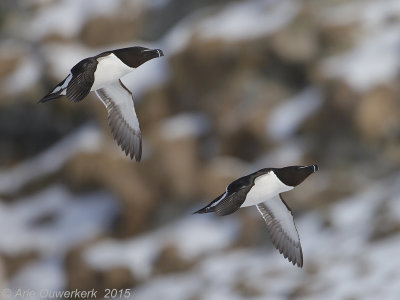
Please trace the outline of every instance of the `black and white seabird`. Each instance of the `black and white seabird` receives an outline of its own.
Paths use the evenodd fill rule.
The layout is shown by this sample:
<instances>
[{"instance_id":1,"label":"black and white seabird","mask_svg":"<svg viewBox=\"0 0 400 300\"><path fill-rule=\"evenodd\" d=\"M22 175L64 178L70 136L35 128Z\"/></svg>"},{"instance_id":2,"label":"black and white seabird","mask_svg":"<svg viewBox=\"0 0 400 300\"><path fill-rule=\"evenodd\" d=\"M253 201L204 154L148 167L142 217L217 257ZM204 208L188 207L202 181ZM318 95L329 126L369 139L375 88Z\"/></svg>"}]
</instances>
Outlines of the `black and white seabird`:
<instances>
[{"instance_id":1,"label":"black and white seabird","mask_svg":"<svg viewBox=\"0 0 400 300\"><path fill-rule=\"evenodd\" d=\"M128 47L104 52L92 57L84 59L75 65L71 70L69 75L61 82L48 94L38 102L45 102L55 99L65 95L70 101L78 102L84 99L88 95L90 91L94 91L98 97L106 107L108 111L108 122L114 138L124 151L131 159L135 157L136 161L140 161L142 152L142 141L138 118L135 111L132 94L129 90L119 79L144 63L154 58L163 56L163 52L159 49L150 49L142 47Z\"/></svg>"},{"instance_id":2,"label":"black and white seabird","mask_svg":"<svg viewBox=\"0 0 400 300\"><path fill-rule=\"evenodd\" d=\"M290 208L282 198L281 193L291 190L302 182L311 174L319 170L317 165L309 166L292 166L281 168L265 168L236 180L228 185L225 192L203 208L195 212L199 214L214 212L218 215L222 216L230 214L236 211L240 208L255 205L267 224L267 229L274 245L288 260L299 267L303 267L303 255L299 237L292 213Z\"/></svg>"}]
</instances>

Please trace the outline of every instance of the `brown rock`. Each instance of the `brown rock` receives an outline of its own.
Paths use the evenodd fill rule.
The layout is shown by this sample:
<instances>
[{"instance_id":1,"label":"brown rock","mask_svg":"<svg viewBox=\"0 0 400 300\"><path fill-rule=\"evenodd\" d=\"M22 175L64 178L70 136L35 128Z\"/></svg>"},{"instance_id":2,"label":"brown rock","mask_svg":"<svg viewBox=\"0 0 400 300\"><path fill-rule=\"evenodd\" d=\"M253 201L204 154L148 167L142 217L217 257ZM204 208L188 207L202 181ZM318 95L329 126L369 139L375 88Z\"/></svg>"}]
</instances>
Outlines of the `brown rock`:
<instances>
[{"instance_id":1,"label":"brown rock","mask_svg":"<svg viewBox=\"0 0 400 300\"><path fill-rule=\"evenodd\" d=\"M106 288L121 290L119 289L130 288L135 285L135 280L130 270L122 266L116 266L104 271L97 272L97 278L100 277L100 281L104 281L103 282L102 286Z\"/></svg>"},{"instance_id":2,"label":"brown rock","mask_svg":"<svg viewBox=\"0 0 400 300\"><path fill-rule=\"evenodd\" d=\"M112 44L127 42L137 39L138 37L137 35L140 29L141 22L140 18L131 18L109 17L98 17L88 21L83 28L81 33L81 37L85 44L89 46L96 47L105 45Z\"/></svg>"},{"instance_id":3,"label":"brown rock","mask_svg":"<svg viewBox=\"0 0 400 300\"><path fill-rule=\"evenodd\" d=\"M331 114L333 113L337 114L340 120L349 119L353 116L355 110L357 105L360 100L360 97L357 92L352 89L347 83L340 80L328 80L325 84L326 88L326 92L328 99L328 108Z\"/></svg>"},{"instance_id":4,"label":"brown rock","mask_svg":"<svg viewBox=\"0 0 400 300\"><path fill-rule=\"evenodd\" d=\"M308 63L315 59L319 49L317 33L315 29L314 19L310 13L305 10L297 16L293 23L281 30L280 30L274 34L271 40L271 44L275 54L281 59L287 63L297 63L295 64L303 63L301 64Z\"/></svg>"},{"instance_id":5,"label":"brown rock","mask_svg":"<svg viewBox=\"0 0 400 300\"><path fill-rule=\"evenodd\" d=\"M215 115L214 120L217 133L222 138L235 134L242 130L256 139L258 143L263 144L267 142L266 138L265 123L266 118L274 106L280 101L289 97L290 91L278 81L266 79L261 79L257 74L244 72L246 74L237 74L232 80L224 89L218 90L210 96L214 99L218 99L217 104L214 104L214 108L212 112Z\"/></svg>"},{"instance_id":6,"label":"brown rock","mask_svg":"<svg viewBox=\"0 0 400 300\"><path fill-rule=\"evenodd\" d=\"M6 55L8 56L0 56L0 67L1 65L0 72L0 79L2 79L7 76L11 74L15 69L20 61L20 58L17 56L10 56Z\"/></svg>"},{"instance_id":7,"label":"brown rock","mask_svg":"<svg viewBox=\"0 0 400 300\"><path fill-rule=\"evenodd\" d=\"M154 274L164 274L180 272L186 271L191 268L194 264L194 262L190 262L182 258L179 252L179 249L172 245L168 245L162 249L159 255L156 259L154 265Z\"/></svg>"},{"instance_id":8,"label":"brown rock","mask_svg":"<svg viewBox=\"0 0 400 300\"><path fill-rule=\"evenodd\" d=\"M154 157L155 163L158 167L159 176L164 177L163 184L164 188L171 197L178 201L187 201L196 196L199 188L196 182L199 176L201 166L198 141L192 137L186 137L168 140L160 136L155 142L153 146L155 150Z\"/></svg>"},{"instance_id":9,"label":"brown rock","mask_svg":"<svg viewBox=\"0 0 400 300\"><path fill-rule=\"evenodd\" d=\"M239 177L241 177L246 167L245 163L237 159L229 157L218 157L211 160L204 166L203 171L200 177L201 189L203 197L208 198L210 201L218 196L224 192L227 185L231 182Z\"/></svg>"},{"instance_id":10,"label":"brown rock","mask_svg":"<svg viewBox=\"0 0 400 300\"><path fill-rule=\"evenodd\" d=\"M248 298L259 297L263 296L263 292L258 288L254 286L249 282L248 282L244 279L237 281L237 283L235 285L234 290L240 295L245 298Z\"/></svg>"},{"instance_id":11,"label":"brown rock","mask_svg":"<svg viewBox=\"0 0 400 300\"><path fill-rule=\"evenodd\" d=\"M269 235L264 221L261 217L261 215L256 214L253 212L241 211L239 215L241 223L241 228L235 243L235 247L246 247L259 246L267 240Z\"/></svg>"},{"instance_id":12,"label":"brown rock","mask_svg":"<svg viewBox=\"0 0 400 300\"><path fill-rule=\"evenodd\" d=\"M6 277L9 278L16 274L19 271L25 266L30 263L38 259L39 255L40 254L33 250L26 250L28 251L18 254L14 255L2 254L1 255L3 262L3 266L5 270Z\"/></svg>"},{"instance_id":13,"label":"brown rock","mask_svg":"<svg viewBox=\"0 0 400 300\"><path fill-rule=\"evenodd\" d=\"M394 201L389 199L382 199L382 205L378 208L374 217L374 223L372 227L372 231L369 238L372 241L376 242L382 239L395 235L399 234L400 230L400 222L394 215L396 214L391 213L392 207L394 205L390 205L390 201Z\"/></svg>"},{"instance_id":14,"label":"brown rock","mask_svg":"<svg viewBox=\"0 0 400 300\"><path fill-rule=\"evenodd\" d=\"M61 34L57 32L49 32L41 38L40 42L43 44L50 44L55 43L64 44L68 45L69 43L73 43L74 41L73 37L69 37Z\"/></svg>"},{"instance_id":15,"label":"brown rock","mask_svg":"<svg viewBox=\"0 0 400 300\"><path fill-rule=\"evenodd\" d=\"M65 267L67 274L67 290L75 290L88 291L92 289L98 292L98 296L104 296L105 289L119 289L132 288L137 283L131 271L125 267L117 266L104 270L96 270L87 264L81 255L91 243L86 243L68 252L65 259Z\"/></svg>"},{"instance_id":16,"label":"brown rock","mask_svg":"<svg viewBox=\"0 0 400 300\"><path fill-rule=\"evenodd\" d=\"M275 37L273 46L276 53L280 58L290 63L307 63L315 59L315 54L317 53L318 49L316 42L316 37L315 33L309 31L293 30L288 30L282 32Z\"/></svg>"},{"instance_id":17,"label":"brown rock","mask_svg":"<svg viewBox=\"0 0 400 300\"><path fill-rule=\"evenodd\" d=\"M399 133L400 123L399 114L400 116L400 105L395 93L390 88L384 87L378 87L365 95L359 103L355 116L355 122L358 129L362 136L369 141L395 138L397 139Z\"/></svg>"},{"instance_id":18,"label":"brown rock","mask_svg":"<svg viewBox=\"0 0 400 300\"><path fill-rule=\"evenodd\" d=\"M171 115L171 108L170 104L168 100L169 96L165 90L165 88L159 88L157 89L153 89L145 94L140 102L135 104L136 110L138 114L141 128L145 131L147 127L149 128L163 119Z\"/></svg>"},{"instance_id":19,"label":"brown rock","mask_svg":"<svg viewBox=\"0 0 400 300\"><path fill-rule=\"evenodd\" d=\"M64 263L67 275L68 289L89 290L95 287L97 288L98 286L97 282L94 278L96 272L90 268L90 266L86 263L82 257L82 252L92 243L83 244L75 248L70 250L66 255Z\"/></svg>"},{"instance_id":20,"label":"brown rock","mask_svg":"<svg viewBox=\"0 0 400 300\"><path fill-rule=\"evenodd\" d=\"M245 74L249 70L263 70L269 62L269 55L266 42L258 41L257 46L251 43L238 43L233 47L231 43L218 40L204 41L195 39L183 52L170 58L171 67L172 89L177 91L177 99L183 107L199 107L208 110L219 104L224 99L218 98L203 98L220 89L227 90L227 85L233 83L232 79L241 74ZM229 97L221 93L222 98L229 98Z\"/></svg>"},{"instance_id":21,"label":"brown rock","mask_svg":"<svg viewBox=\"0 0 400 300\"><path fill-rule=\"evenodd\" d=\"M109 189L120 199L122 208L120 217L116 225L115 232L118 236L129 236L145 230L152 223L152 216L156 207L157 193L157 188L146 179L143 171L146 167L143 162L139 165L134 163L125 158L116 158L109 155L103 151L98 153L81 153L77 155L69 162L65 168L64 173L68 183L75 189L82 189L90 187L99 187Z\"/></svg>"},{"instance_id":22,"label":"brown rock","mask_svg":"<svg viewBox=\"0 0 400 300\"><path fill-rule=\"evenodd\" d=\"M324 54L335 54L344 52L352 47L357 36L359 28L358 24L354 23L346 23L329 24L323 23L318 28L319 32L318 35L318 39L321 46L323 48Z\"/></svg>"}]
</instances>

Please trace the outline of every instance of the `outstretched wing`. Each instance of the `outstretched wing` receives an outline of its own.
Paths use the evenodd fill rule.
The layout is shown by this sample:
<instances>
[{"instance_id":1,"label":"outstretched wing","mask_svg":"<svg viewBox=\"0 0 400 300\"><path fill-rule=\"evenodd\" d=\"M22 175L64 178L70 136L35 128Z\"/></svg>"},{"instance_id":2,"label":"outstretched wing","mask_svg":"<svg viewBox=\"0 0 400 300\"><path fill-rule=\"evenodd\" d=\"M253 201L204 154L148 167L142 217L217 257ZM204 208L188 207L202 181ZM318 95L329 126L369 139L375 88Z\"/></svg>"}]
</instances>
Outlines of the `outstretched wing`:
<instances>
[{"instance_id":1,"label":"outstretched wing","mask_svg":"<svg viewBox=\"0 0 400 300\"><path fill-rule=\"evenodd\" d=\"M66 95L69 100L76 102L83 100L87 96L91 89L93 85L95 79L94 74L97 68L98 61L92 57L81 61L71 69L72 78L71 78L66 89Z\"/></svg>"},{"instance_id":2,"label":"outstretched wing","mask_svg":"<svg viewBox=\"0 0 400 300\"><path fill-rule=\"evenodd\" d=\"M96 90L96 94L106 107L108 111L108 121L114 138L125 152L132 159L134 156L136 161L140 161L142 152L142 144L141 133L137 117L134 106L132 94L123 84L120 80L116 82L98 90Z\"/></svg>"},{"instance_id":3,"label":"outstretched wing","mask_svg":"<svg viewBox=\"0 0 400 300\"><path fill-rule=\"evenodd\" d=\"M290 209L281 197L281 195L277 195L276 197L261 203L256 206L267 224L267 229L274 245L279 251L286 258L295 265L296 263L298 267L303 267L303 255L299 237L294 221L292 213Z\"/></svg>"}]
</instances>

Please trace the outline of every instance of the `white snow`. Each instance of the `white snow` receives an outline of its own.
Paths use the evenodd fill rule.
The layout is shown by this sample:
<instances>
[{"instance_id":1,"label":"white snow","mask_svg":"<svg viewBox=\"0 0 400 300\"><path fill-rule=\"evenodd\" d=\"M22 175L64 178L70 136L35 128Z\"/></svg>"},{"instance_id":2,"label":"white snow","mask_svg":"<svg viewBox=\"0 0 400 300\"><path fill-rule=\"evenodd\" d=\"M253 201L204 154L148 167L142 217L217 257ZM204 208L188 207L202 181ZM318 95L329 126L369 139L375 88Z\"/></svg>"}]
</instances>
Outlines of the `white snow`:
<instances>
[{"instance_id":1,"label":"white snow","mask_svg":"<svg viewBox=\"0 0 400 300\"><path fill-rule=\"evenodd\" d=\"M378 85L390 83L398 75L400 66L400 53L398 50L400 47L400 25L395 25L388 28L384 31L378 33L367 38L350 51L345 53L328 59L325 63L324 67L327 77L342 78L358 91L366 91Z\"/></svg>"},{"instance_id":2,"label":"white snow","mask_svg":"<svg viewBox=\"0 0 400 300\"><path fill-rule=\"evenodd\" d=\"M201 216L187 217L153 232L129 241L121 241L111 240L103 241L89 248L84 254L87 262L93 267L99 269L104 269L108 268L112 265L119 265L127 267L138 277L142 279L147 278L151 274L153 262L160 250L166 246L176 246L184 259L193 259L209 253L221 250L227 247L231 244L237 229L237 224L232 220L227 219L217 220Z\"/></svg>"},{"instance_id":3,"label":"white snow","mask_svg":"<svg viewBox=\"0 0 400 300\"><path fill-rule=\"evenodd\" d=\"M60 82L69 74L72 67L80 61L88 57L96 55L106 50L107 49L101 49L93 50L78 44L63 44L54 43L47 45L43 46L41 49L48 65L49 65L49 69L53 76L59 79Z\"/></svg>"},{"instance_id":4,"label":"white snow","mask_svg":"<svg viewBox=\"0 0 400 300\"><path fill-rule=\"evenodd\" d=\"M83 253L83 256L89 265L96 269L105 270L113 266L124 266L130 268L133 273L139 278L146 278L151 274L152 268L152 263L156 256L161 242L156 239L151 235L136 238L136 239L128 241L120 241L111 239L100 242L93 246Z\"/></svg>"},{"instance_id":5,"label":"white snow","mask_svg":"<svg viewBox=\"0 0 400 300\"><path fill-rule=\"evenodd\" d=\"M260 169L260 166L265 167L282 167L290 165L297 165L301 162L304 155L306 153L307 147L306 143L301 139L293 139L275 148L270 149L266 154L255 161L252 165L254 166L253 169Z\"/></svg>"},{"instance_id":6,"label":"white snow","mask_svg":"<svg viewBox=\"0 0 400 300\"><path fill-rule=\"evenodd\" d=\"M271 1L255 0L236 3L232 4L215 16L205 19L199 26L200 34L207 39L213 39L218 38L226 40L245 40L267 35L277 31L292 21L299 11L299 5L294 1L287 0L275 1Z\"/></svg>"},{"instance_id":7,"label":"white snow","mask_svg":"<svg viewBox=\"0 0 400 300\"><path fill-rule=\"evenodd\" d=\"M40 62L32 55L25 55L24 57L18 65L15 71L12 73L1 82L2 89L6 90L7 94L14 94L22 92L34 86L39 80L41 75L42 67Z\"/></svg>"},{"instance_id":8,"label":"white snow","mask_svg":"<svg viewBox=\"0 0 400 300\"><path fill-rule=\"evenodd\" d=\"M167 33L161 40L161 44L163 45L163 51L165 48L164 54L171 56L182 51L188 46L189 42L192 37L193 31L192 29L194 25L192 24L200 20L201 20L204 13L203 10L199 12L193 13L183 19L179 22L171 29Z\"/></svg>"},{"instance_id":9,"label":"white snow","mask_svg":"<svg viewBox=\"0 0 400 300\"><path fill-rule=\"evenodd\" d=\"M63 262L64 256L71 248L87 240L105 233L110 227L111 223L119 208L114 198L105 193L96 192L79 196L70 194L65 187L60 185L51 187L35 195L15 200L10 204L0 203L0 251L11 257L24 254L33 250L40 258L26 265L4 284L15 294L19 289L23 291L33 290L35 294L31 299L43 299L39 293L45 290L52 291L61 290L66 287L66 275ZM5 294L3 299L15 299L14 295L7 298ZM46 223L39 223L46 218L50 218Z\"/></svg>"},{"instance_id":10,"label":"white snow","mask_svg":"<svg viewBox=\"0 0 400 300\"><path fill-rule=\"evenodd\" d=\"M188 137L197 137L206 134L210 129L210 122L209 118L205 115L200 113L183 113L174 116L162 121L161 125L161 131L164 138L171 140L180 139Z\"/></svg>"},{"instance_id":11,"label":"white snow","mask_svg":"<svg viewBox=\"0 0 400 300\"><path fill-rule=\"evenodd\" d=\"M73 196L62 186L53 186L33 196L21 199L11 204L0 203L0 250L4 253L11 255L16 255L31 250L39 251L43 255L63 254L72 246L77 244L89 238L95 237L106 229L109 225L118 208L116 202L110 195L99 192L81 196ZM43 218L50 217L55 216L55 220L43 225L35 224Z\"/></svg>"},{"instance_id":12,"label":"white snow","mask_svg":"<svg viewBox=\"0 0 400 300\"><path fill-rule=\"evenodd\" d=\"M400 65L400 55L398 50L400 46L400 37L398 33L400 29L400 2L396 0L374 1L369 0L367 1L353 1L339 5L330 7L320 12L321 20L325 25L350 24L359 24L357 33L358 41L353 48L341 54L336 55L327 59L323 68L327 77L342 78L358 91L364 92L378 85L386 84L396 78Z\"/></svg>"},{"instance_id":13,"label":"white snow","mask_svg":"<svg viewBox=\"0 0 400 300\"><path fill-rule=\"evenodd\" d=\"M66 163L73 156L80 152L96 152L100 147L102 138L98 129L92 125L84 125L84 126L63 139L45 151L11 168L4 169L0 169L0 192L3 194L12 194L31 181L56 171Z\"/></svg>"},{"instance_id":14,"label":"white snow","mask_svg":"<svg viewBox=\"0 0 400 300\"><path fill-rule=\"evenodd\" d=\"M228 41L248 40L272 34L283 27L290 23L299 11L299 6L296 1L286 0L278 1L272 0L265 1L259 0L248 1L228 4L221 10L217 11L207 8L193 13L182 20L171 29L162 40L166 52L172 55L181 51L186 48L192 38L213 39L220 39Z\"/></svg>"},{"instance_id":15,"label":"white snow","mask_svg":"<svg viewBox=\"0 0 400 300\"><path fill-rule=\"evenodd\" d=\"M46 291L53 291L62 290L66 284L66 277L63 269L63 265L61 259L50 258L40 260L36 263L30 264L15 276L7 286L15 293L20 289L22 291L32 290L36 293L33 297L29 297L29 300L37 300L45 298L39 294L42 292L42 295L46 295ZM19 297L11 296L13 297L6 297L2 298L11 300Z\"/></svg>"},{"instance_id":16,"label":"white snow","mask_svg":"<svg viewBox=\"0 0 400 300\"><path fill-rule=\"evenodd\" d=\"M199 285L194 276L190 274L185 274L181 275L173 275L167 276L163 278L158 278L152 281L151 284L146 284L142 287L140 287L134 291L134 299L166 299L183 300L188 299L187 295L193 294L197 291L201 292Z\"/></svg>"},{"instance_id":17,"label":"white snow","mask_svg":"<svg viewBox=\"0 0 400 300\"><path fill-rule=\"evenodd\" d=\"M38 11L37 13L27 25L26 38L37 41L50 34L55 33L68 38L72 38L77 36L87 21L93 18L101 16L105 16L109 17L116 16L119 9L123 9L124 5L128 5L132 7L129 11L129 18L136 18L144 11L148 11L156 9L162 9L171 0L135 0L127 2L122 0L115 0L111 1L105 0L93 0L89 1L73 0L62 0L58 1L52 1L51 5L47 4L44 8ZM46 0L30 0L30 5L42 2Z\"/></svg>"},{"instance_id":18,"label":"white snow","mask_svg":"<svg viewBox=\"0 0 400 300\"><path fill-rule=\"evenodd\" d=\"M367 0L358 0L354 1L349 1L340 3L337 5L330 5L319 11L318 10L320 20L323 24L332 25L351 24L356 22L360 22L362 26L367 28L369 30L377 30L382 28L380 27L385 27L388 19L393 17L400 16L400 2L396 0L385 0L381 1Z\"/></svg>"},{"instance_id":19,"label":"white snow","mask_svg":"<svg viewBox=\"0 0 400 300\"><path fill-rule=\"evenodd\" d=\"M94 16L111 15L116 11L119 6L121 1L92 0L93 1L68 0L56 1L44 9L38 11L37 15L32 20L27 29L26 35L31 39L38 40L51 33L57 33L66 37L72 37L77 35L87 20Z\"/></svg>"},{"instance_id":20,"label":"white snow","mask_svg":"<svg viewBox=\"0 0 400 300\"><path fill-rule=\"evenodd\" d=\"M266 129L269 136L278 141L281 141L287 139L293 135L307 119L319 109L323 102L323 98L320 91L310 86L298 94L291 99L284 101L270 113L266 120Z\"/></svg>"}]
</instances>

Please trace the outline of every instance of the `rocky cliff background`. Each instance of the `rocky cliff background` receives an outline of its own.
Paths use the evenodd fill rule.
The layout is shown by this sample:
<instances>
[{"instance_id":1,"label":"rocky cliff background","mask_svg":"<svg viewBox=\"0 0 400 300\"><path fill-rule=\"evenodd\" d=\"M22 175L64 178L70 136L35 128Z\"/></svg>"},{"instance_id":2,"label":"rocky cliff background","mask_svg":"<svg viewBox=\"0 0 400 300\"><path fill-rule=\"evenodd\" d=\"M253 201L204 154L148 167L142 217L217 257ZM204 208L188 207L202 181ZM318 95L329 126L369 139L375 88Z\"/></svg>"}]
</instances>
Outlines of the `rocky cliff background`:
<instances>
[{"instance_id":1,"label":"rocky cliff background","mask_svg":"<svg viewBox=\"0 0 400 300\"><path fill-rule=\"evenodd\" d=\"M231 299L398 299L400 292L400 169L400 33L400 2L395 0L372 1L308 0L199 1L169 0L133 1L23 0L0 2L0 265L2 286L12 290L98 290L100 298L106 289L132 289L131 299ZM133 92L144 139L143 161L138 164L126 158L111 137L103 105L92 94L82 103L69 103L66 99L37 105L38 100L66 76L72 66L83 58L110 49L133 45L161 48L166 55L142 66L122 80ZM284 196L294 212L304 252L304 269L293 267L271 245L264 222L253 207L225 217L190 214L220 194L231 180L261 168L318 163L320 170L295 190Z\"/></svg>"}]
</instances>

